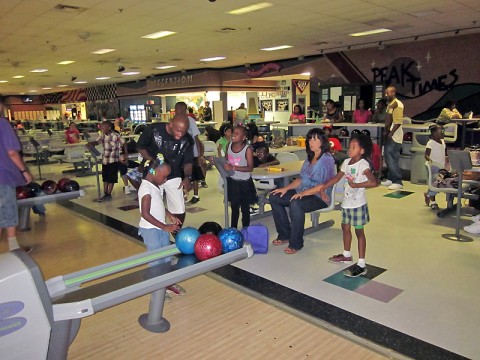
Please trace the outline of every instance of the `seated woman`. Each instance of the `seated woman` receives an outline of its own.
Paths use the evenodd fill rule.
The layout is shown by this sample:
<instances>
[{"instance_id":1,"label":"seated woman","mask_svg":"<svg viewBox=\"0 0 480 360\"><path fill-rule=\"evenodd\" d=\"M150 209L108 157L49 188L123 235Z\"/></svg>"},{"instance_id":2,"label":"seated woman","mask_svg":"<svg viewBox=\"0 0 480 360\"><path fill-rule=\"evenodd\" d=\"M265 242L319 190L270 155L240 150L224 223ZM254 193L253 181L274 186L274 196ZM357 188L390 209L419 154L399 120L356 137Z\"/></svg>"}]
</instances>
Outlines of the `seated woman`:
<instances>
[{"instance_id":1,"label":"seated woman","mask_svg":"<svg viewBox=\"0 0 480 360\"><path fill-rule=\"evenodd\" d=\"M352 119L354 123L366 123L370 122L372 117L372 113L367 109L365 107L365 102L363 99L359 99L357 105L357 109L353 112Z\"/></svg>"},{"instance_id":2,"label":"seated woman","mask_svg":"<svg viewBox=\"0 0 480 360\"><path fill-rule=\"evenodd\" d=\"M290 123L306 123L306 118L304 114L303 113L302 107L299 105L295 105L293 111L294 112L290 115L289 122Z\"/></svg>"},{"instance_id":3,"label":"seated woman","mask_svg":"<svg viewBox=\"0 0 480 360\"><path fill-rule=\"evenodd\" d=\"M301 169L300 176L286 187L273 190L269 198L276 229L278 234L277 239L273 241L273 245L280 245L288 243L288 247L283 251L287 254L294 254L303 247L304 243L303 237L304 231L305 213L324 208L328 206L320 197L316 188L317 186L325 183L335 176L335 162L330 152L330 144L328 139L324 132L318 128L314 128L307 133L306 146L307 157ZM290 207L290 220L287 214L286 207ZM331 196L331 188L327 190L328 196Z\"/></svg>"},{"instance_id":4,"label":"seated woman","mask_svg":"<svg viewBox=\"0 0 480 360\"><path fill-rule=\"evenodd\" d=\"M65 139L66 143L71 144L78 143L80 142L80 138L79 131L76 127L76 125L73 121L69 124L69 128L65 131Z\"/></svg>"},{"instance_id":5,"label":"seated woman","mask_svg":"<svg viewBox=\"0 0 480 360\"><path fill-rule=\"evenodd\" d=\"M336 103L331 99L328 99L325 104L326 104L327 111L324 116L324 119L336 123L342 122L344 119L343 113L340 107L338 107Z\"/></svg>"}]
</instances>

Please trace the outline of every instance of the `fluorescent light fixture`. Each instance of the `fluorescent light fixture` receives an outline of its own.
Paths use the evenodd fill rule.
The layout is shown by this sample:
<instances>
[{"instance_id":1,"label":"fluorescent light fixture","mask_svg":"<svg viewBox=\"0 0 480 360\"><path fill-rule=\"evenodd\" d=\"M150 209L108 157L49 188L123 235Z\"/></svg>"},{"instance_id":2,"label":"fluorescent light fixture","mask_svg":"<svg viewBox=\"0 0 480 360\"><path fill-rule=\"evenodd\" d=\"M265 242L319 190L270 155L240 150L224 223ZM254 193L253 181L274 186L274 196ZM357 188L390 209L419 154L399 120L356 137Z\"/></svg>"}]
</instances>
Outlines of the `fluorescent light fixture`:
<instances>
[{"instance_id":1,"label":"fluorescent light fixture","mask_svg":"<svg viewBox=\"0 0 480 360\"><path fill-rule=\"evenodd\" d=\"M70 60L67 60L59 62L56 64L61 65L68 65L74 63L75 61Z\"/></svg>"},{"instance_id":2,"label":"fluorescent light fixture","mask_svg":"<svg viewBox=\"0 0 480 360\"><path fill-rule=\"evenodd\" d=\"M12 78L17 79L24 78L24 76L22 75L15 75L17 76L13 76Z\"/></svg>"},{"instance_id":3,"label":"fluorescent light fixture","mask_svg":"<svg viewBox=\"0 0 480 360\"><path fill-rule=\"evenodd\" d=\"M392 30L384 28L379 28L381 29L377 29L361 32L349 34L351 36L357 37L361 36L365 36L377 34L387 32L393 31Z\"/></svg>"},{"instance_id":4,"label":"fluorescent light fixture","mask_svg":"<svg viewBox=\"0 0 480 360\"><path fill-rule=\"evenodd\" d=\"M274 4L272 4L267 2L263 2L237 9L227 12L229 14L235 15L239 15L259 10L270 7Z\"/></svg>"},{"instance_id":5,"label":"fluorescent light fixture","mask_svg":"<svg viewBox=\"0 0 480 360\"><path fill-rule=\"evenodd\" d=\"M97 77L96 80L106 80L111 78L109 77L106 76L102 77Z\"/></svg>"},{"instance_id":6,"label":"fluorescent light fixture","mask_svg":"<svg viewBox=\"0 0 480 360\"><path fill-rule=\"evenodd\" d=\"M100 54L98 55L106 54L117 50L115 49L103 48L105 49L100 49L93 52L91 53L96 54Z\"/></svg>"},{"instance_id":7,"label":"fluorescent light fixture","mask_svg":"<svg viewBox=\"0 0 480 360\"><path fill-rule=\"evenodd\" d=\"M49 87L44 87L41 89L46 90L50 90L53 88Z\"/></svg>"},{"instance_id":8,"label":"fluorescent light fixture","mask_svg":"<svg viewBox=\"0 0 480 360\"><path fill-rule=\"evenodd\" d=\"M6 83L9 81L5 80L0 80L0 83Z\"/></svg>"},{"instance_id":9,"label":"fluorescent light fixture","mask_svg":"<svg viewBox=\"0 0 480 360\"><path fill-rule=\"evenodd\" d=\"M221 60L226 59L226 57L222 56L216 56L218 57L204 58L199 60L202 62L209 62Z\"/></svg>"},{"instance_id":10,"label":"fluorescent light fixture","mask_svg":"<svg viewBox=\"0 0 480 360\"><path fill-rule=\"evenodd\" d=\"M40 69L35 69L30 71L30 72L35 73L41 73L49 71L47 70L49 69L38 68Z\"/></svg>"},{"instance_id":11,"label":"fluorescent light fixture","mask_svg":"<svg viewBox=\"0 0 480 360\"><path fill-rule=\"evenodd\" d=\"M76 81L73 83L78 84L85 84L88 82L86 81Z\"/></svg>"},{"instance_id":12,"label":"fluorescent light fixture","mask_svg":"<svg viewBox=\"0 0 480 360\"><path fill-rule=\"evenodd\" d=\"M133 71L129 72L123 72L122 74L127 76L136 75L140 74L140 72L136 71Z\"/></svg>"},{"instance_id":13,"label":"fluorescent light fixture","mask_svg":"<svg viewBox=\"0 0 480 360\"><path fill-rule=\"evenodd\" d=\"M60 84L56 86L60 87L66 87L69 85L63 84Z\"/></svg>"},{"instance_id":14,"label":"fluorescent light fixture","mask_svg":"<svg viewBox=\"0 0 480 360\"><path fill-rule=\"evenodd\" d=\"M168 31L160 31L158 32L157 32L149 34L142 36L142 38L149 39L157 39L175 34L176 34L176 32Z\"/></svg>"},{"instance_id":15,"label":"fluorescent light fixture","mask_svg":"<svg viewBox=\"0 0 480 360\"><path fill-rule=\"evenodd\" d=\"M280 46L273 47L267 48L263 48L260 50L267 51L272 51L281 50L293 47L289 45L282 45Z\"/></svg>"},{"instance_id":16,"label":"fluorescent light fixture","mask_svg":"<svg viewBox=\"0 0 480 360\"><path fill-rule=\"evenodd\" d=\"M312 74L309 72L305 72L303 73L299 74L305 76L309 76Z\"/></svg>"},{"instance_id":17,"label":"fluorescent light fixture","mask_svg":"<svg viewBox=\"0 0 480 360\"><path fill-rule=\"evenodd\" d=\"M173 68L178 67L175 65L167 65L163 66L159 66L155 67L155 69L162 70Z\"/></svg>"},{"instance_id":18,"label":"fluorescent light fixture","mask_svg":"<svg viewBox=\"0 0 480 360\"><path fill-rule=\"evenodd\" d=\"M38 92L38 90L29 90L29 92L34 93L34 92Z\"/></svg>"}]
</instances>

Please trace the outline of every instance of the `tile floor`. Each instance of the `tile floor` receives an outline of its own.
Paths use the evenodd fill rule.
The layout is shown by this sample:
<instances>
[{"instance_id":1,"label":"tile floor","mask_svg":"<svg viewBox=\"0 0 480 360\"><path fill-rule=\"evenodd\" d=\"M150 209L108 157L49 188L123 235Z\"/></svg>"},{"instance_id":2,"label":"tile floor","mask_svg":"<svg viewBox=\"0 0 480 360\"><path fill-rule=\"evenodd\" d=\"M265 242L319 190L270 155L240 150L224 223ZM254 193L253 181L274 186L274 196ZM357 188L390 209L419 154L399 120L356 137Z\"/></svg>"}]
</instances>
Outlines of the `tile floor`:
<instances>
[{"instance_id":1,"label":"tile floor","mask_svg":"<svg viewBox=\"0 0 480 360\"><path fill-rule=\"evenodd\" d=\"M355 291L323 281L349 266L328 263L328 257L342 251L342 238L339 211L321 215L323 219L334 219L336 223L333 227L306 236L304 248L295 255L284 255L282 246L270 246L269 253L238 262L234 266L239 272L234 274L247 273L318 301L317 305L325 304L326 308L342 310L343 316L356 315L342 322L366 320L368 324L376 324L394 332L390 336L405 336L419 341L409 344L408 340L397 347L414 347L401 352L413 357L424 358L467 358L480 359L480 346L477 329L480 322L478 307L480 295L480 281L477 277L480 263L480 237L473 235L474 241L469 243L460 243L442 239L441 234L454 232L455 219L451 216L440 219L422 202L425 186L415 185L405 182L405 189L414 193L402 198L389 198L383 196L389 192L383 187L368 190L368 195L371 221L365 228L367 239L367 263L386 270L364 285L369 287ZM135 204L136 193L124 195L120 186L116 186L113 193L113 201L106 203L93 202L97 195L95 176L76 178L88 192L87 197L73 201L84 208L113 217L119 221L137 227L139 216L137 209L124 211L118 208ZM223 196L217 189L217 172L213 170L208 172L207 179L210 188L200 190L200 202L194 205L208 210L187 213L186 225L197 227L205 221L216 221L223 225ZM67 165L47 165L42 168L43 177L58 180L60 171ZM272 240L276 235L272 217L257 220L269 227ZM461 226L469 224L468 216L461 216ZM437 356L429 350L431 345L442 354ZM428 345L425 352L417 351L421 344ZM387 339L385 344L395 346L395 340ZM442 196L438 195L440 207L445 206ZM352 251L356 259L357 250L353 247Z\"/></svg>"}]
</instances>

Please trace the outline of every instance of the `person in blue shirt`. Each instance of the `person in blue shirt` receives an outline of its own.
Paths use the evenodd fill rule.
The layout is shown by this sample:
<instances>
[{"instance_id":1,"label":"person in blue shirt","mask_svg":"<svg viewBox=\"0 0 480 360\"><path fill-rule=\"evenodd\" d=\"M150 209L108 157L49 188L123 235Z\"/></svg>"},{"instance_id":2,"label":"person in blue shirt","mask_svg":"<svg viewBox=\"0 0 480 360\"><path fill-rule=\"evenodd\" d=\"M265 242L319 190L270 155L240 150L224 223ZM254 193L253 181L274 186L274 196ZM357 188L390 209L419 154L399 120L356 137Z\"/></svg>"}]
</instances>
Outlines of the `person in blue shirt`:
<instances>
[{"instance_id":1,"label":"person in blue shirt","mask_svg":"<svg viewBox=\"0 0 480 360\"><path fill-rule=\"evenodd\" d=\"M306 144L307 157L301 169L300 176L286 187L273 190L269 198L276 229L278 234L277 239L273 241L273 245L277 245L288 244L284 251L287 254L294 254L304 246L303 236L304 232L305 213L328 207L327 203L316 192L315 187L326 183L335 176L335 161L330 152L330 142L322 129L314 128L307 133ZM287 214L286 207L290 207L290 220ZM325 190L331 196L331 187Z\"/></svg>"}]
</instances>

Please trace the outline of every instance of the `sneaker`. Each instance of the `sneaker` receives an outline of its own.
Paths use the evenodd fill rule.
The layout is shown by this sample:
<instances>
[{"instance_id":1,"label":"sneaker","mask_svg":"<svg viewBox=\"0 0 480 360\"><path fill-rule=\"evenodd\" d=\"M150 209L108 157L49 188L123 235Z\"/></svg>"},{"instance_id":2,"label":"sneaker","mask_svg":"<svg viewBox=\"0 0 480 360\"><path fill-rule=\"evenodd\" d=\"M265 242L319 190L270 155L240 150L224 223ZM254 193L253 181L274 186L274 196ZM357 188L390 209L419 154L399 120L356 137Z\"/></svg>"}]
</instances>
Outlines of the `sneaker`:
<instances>
[{"instance_id":1,"label":"sneaker","mask_svg":"<svg viewBox=\"0 0 480 360\"><path fill-rule=\"evenodd\" d=\"M172 299L170 295L166 292L165 295L164 299L164 303L168 303L172 302Z\"/></svg>"},{"instance_id":2,"label":"sneaker","mask_svg":"<svg viewBox=\"0 0 480 360\"><path fill-rule=\"evenodd\" d=\"M471 217L471 221L475 223L480 221L480 214L476 215Z\"/></svg>"},{"instance_id":3,"label":"sneaker","mask_svg":"<svg viewBox=\"0 0 480 360\"><path fill-rule=\"evenodd\" d=\"M389 186L393 184L394 183L390 180L384 180L386 181L382 181L381 184L383 186Z\"/></svg>"},{"instance_id":4,"label":"sneaker","mask_svg":"<svg viewBox=\"0 0 480 360\"><path fill-rule=\"evenodd\" d=\"M351 263L352 261L352 257L346 257L342 254L337 254L339 255L335 255L329 258L328 261L332 263Z\"/></svg>"},{"instance_id":5,"label":"sneaker","mask_svg":"<svg viewBox=\"0 0 480 360\"><path fill-rule=\"evenodd\" d=\"M466 226L463 229L467 232L473 234L480 234L480 223L473 223L473 224Z\"/></svg>"},{"instance_id":6,"label":"sneaker","mask_svg":"<svg viewBox=\"0 0 480 360\"><path fill-rule=\"evenodd\" d=\"M201 186L204 188L208 188L208 186L206 182L207 181L202 180L204 181L201 181Z\"/></svg>"},{"instance_id":7,"label":"sneaker","mask_svg":"<svg viewBox=\"0 0 480 360\"><path fill-rule=\"evenodd\" d=\"M110 201L112 199L111 195L109 195L105 194L104 196L96 200L98 202L103 202Z\"/></svg>"},{"instance_id":8,"label":"sneaker","mask_svg":"<svg viewBox=\"0 0 480 360\"><path fill-rule=\"evenodd\" d=\"M131 194L131 191L129 186L125 186L124 188L124 192L126 196L127 195Z\"/></svg>"},{"instance_id":9,"label":"sneaker","mask_svg":"<svg viewBox=\"0 0 480 360\"><path fill-rule=\"evenodd\" d=\"M388 185L388 190L399 190L403 189L403 185L395 183L394 183L389 186Z\"/></svg>"},{"instance_id":10,"label":"sneaker","mask_svg":"<svg viewBox=\"0 0 480 360\"><path fill-rule=\"evenodd\" d=\"M186 295L186 292L184 288L177 284L172 284L174 285L169 286L166 288L168 293L169 292L173 293L176 295Z\"/></svg>"},{"instance_id":11,"label":"sneaker","mask_svg":"<svg viewBox=\"0 0 480 360\"><path fill-rule=\"evenodd\" d=\"M435 211L438 211L439 209L439 207L437 203L434 203L430 205L430 208Z\"/></svg>"},{"instance_id":12,"label":"sneaker","mask_svg":"<svg viewBox=\"0 0 480 360\"><path fill-rule=\"evenodd\" d=\"M195 204L199 202L200 200L200 198L198 197L193 196L191 200L186 203L189 204Z\"/></svg>"},{"instance_id":13,"label":"sneaker","mask_svg":"<svg viewBox=\"0 0 480 360\"><path fill-rule=\"evenodd\" d=\"M259 208L250 207L250 215L257 215L259 212Z\"/></svg>"},{"instance_id":14,"label":"sneaker","mask_svg":"<svg viewBox=\"0 0 480 360\"><path fill-rule=\"evenodd\" d=\"M361 267L357 264L355 264L355 265L349 268L344 271L344 275L348 277L356 277L367 274L367 268L365 267L363 268Z\"/></svg>"}]
</instances>

